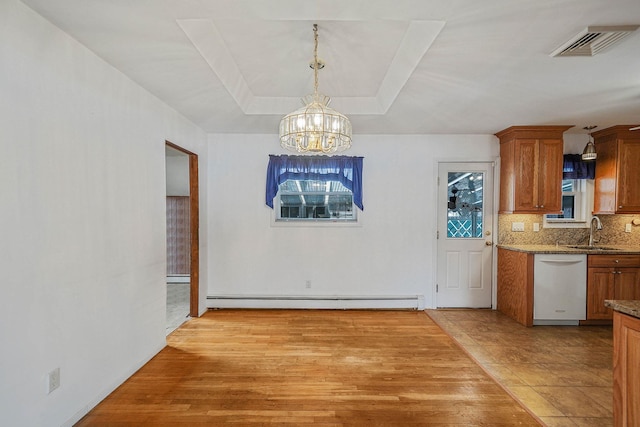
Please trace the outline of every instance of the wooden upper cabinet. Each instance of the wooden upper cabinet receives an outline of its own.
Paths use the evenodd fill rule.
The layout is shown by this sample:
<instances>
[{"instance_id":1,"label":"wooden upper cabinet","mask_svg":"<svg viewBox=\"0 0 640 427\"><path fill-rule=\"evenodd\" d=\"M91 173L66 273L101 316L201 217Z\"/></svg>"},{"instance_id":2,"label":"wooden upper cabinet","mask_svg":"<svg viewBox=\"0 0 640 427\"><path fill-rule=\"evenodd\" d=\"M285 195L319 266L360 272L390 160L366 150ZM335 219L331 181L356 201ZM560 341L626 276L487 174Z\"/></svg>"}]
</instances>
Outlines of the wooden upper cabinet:
<instances>
[{"instance_id":1,"label":"wooden upper cabinet","mask_svg":"<svg viewBox=\"0 0 640 427\"><path fill-rule=\"evenodd\" d=\"M562 194L561 190L563 161L563 133L572 126L513 126L495 134L500 140L501 168L499 213L557 213L561 211Z\"/></svg>"},{"instance_id":2,"label":"wooden upper cabinet","mask_svg":"<svg viewBox=\"0 0 640 427\"><path fill-rule=\"evenodd\" d=\"M539 140L538 185L539 205L541 210L548 212L560 212L562 209L562 190L563 168L563 140L561 136L560 139L543 139Z\"/></svg>"},{"instance_id":3,"label":"wooden upper cabinet","mask_svg":"<svg viewBox=\"0 0 640 427\"><path fill-rule=\"evenodd\" d=\"M623 125L612 127L593 133L597 153L596 166L596 176L594 190L594 214L635 213L640 213L640 162L640 131L628 131L633 125Z\"/></svg>"}]
</instances>

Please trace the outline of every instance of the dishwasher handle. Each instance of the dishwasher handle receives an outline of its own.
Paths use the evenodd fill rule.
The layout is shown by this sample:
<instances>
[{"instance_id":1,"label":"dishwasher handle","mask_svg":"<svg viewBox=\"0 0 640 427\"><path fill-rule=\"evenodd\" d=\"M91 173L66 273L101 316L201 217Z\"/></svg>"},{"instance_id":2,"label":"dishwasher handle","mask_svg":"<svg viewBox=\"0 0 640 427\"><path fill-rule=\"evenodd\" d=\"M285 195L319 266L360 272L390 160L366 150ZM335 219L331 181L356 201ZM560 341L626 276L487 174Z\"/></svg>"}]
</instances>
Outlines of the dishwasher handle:
<instances>
[{"instance_id":1,"label":"dishwasher handle","mask_svg":"<svg viewBox=\"0 0 640 427\"><path fill-rule=\"evenodd\" d=\"M584 262L584 259L560 259L562 260L556 259L540 259L541 262L559 264L572 264Z\"/></svg>"}]
</instances>

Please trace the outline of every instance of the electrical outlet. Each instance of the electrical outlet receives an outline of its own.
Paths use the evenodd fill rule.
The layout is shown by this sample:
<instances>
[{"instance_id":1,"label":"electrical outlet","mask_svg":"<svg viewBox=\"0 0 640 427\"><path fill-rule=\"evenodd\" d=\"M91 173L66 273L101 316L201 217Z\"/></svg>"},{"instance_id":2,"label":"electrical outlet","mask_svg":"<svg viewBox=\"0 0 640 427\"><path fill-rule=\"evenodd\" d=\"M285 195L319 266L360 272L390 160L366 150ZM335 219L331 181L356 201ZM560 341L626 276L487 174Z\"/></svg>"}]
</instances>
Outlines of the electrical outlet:
<instances>
[{"instance_id":1,"label":"electrical outlet","mask_svg":"<svg viewBox=\"0 0 640 427\"><path fill-rule=\"evenodd\" d=\"M539 232L540 230L540 223L533 223L533 231L535 232Z\"/></svg>"},{"instance_id":2,"label":"electrical outlet","mask_svg":"<svg viewBox=\"0 0 640 427\"><path fill-rule=\"evenodd\" d=\"M52 392L56 389L60 387L60 368L56 368L47 374L47 394L51 393Z\"/></svg>"},{"instance_id":3,"label":"electrical outlet","mask_svg":"<svg viewBox=\"0 0 640 427\"><path fill-rule=\"evenodd\" d=\"M630 223L626 224L625 225L625 232L627 233L631 233L632 229L632 224Z\"/></svg>"},{"instance_id":4,"label":"electrical outlet","mask_svg":"<svg viewBox=\"0 0 640 427\"><path fill-rule=\"evenodd\" d=\"M523 222L512 222L512 231L517 232L524 232L525 230L525 226Z\"/></svg>"},{"instance_id":5,"label":"electrical outlet","mask_svg":"<svg viewBox=\"0 0 640 427\"><path fill-rule=\"evenodd\" d=\"M311 287L311 280L306 280L305 285L307 289L310 289Z\"/></svg>"}]
</instances>

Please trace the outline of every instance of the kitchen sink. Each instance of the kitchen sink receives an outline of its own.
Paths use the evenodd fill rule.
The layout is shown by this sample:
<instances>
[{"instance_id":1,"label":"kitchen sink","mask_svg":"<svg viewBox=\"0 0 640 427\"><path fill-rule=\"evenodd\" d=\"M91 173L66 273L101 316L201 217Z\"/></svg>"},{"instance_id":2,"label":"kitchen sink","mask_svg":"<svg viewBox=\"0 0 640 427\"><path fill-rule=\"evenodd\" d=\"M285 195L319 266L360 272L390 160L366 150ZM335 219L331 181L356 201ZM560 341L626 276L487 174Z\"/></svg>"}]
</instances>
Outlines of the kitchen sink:
<instances>
[{"instance_id":1,"label":"kitchen sink","mask_svg":"<svg viewBox=\"0 0 640 427\"><path fill-rule=\"evenodd\" d=\"M568 248L584 250L621 250L618 248L603 246L599 246L579 245L567 245Z\"/></svg>"}]
</instances>

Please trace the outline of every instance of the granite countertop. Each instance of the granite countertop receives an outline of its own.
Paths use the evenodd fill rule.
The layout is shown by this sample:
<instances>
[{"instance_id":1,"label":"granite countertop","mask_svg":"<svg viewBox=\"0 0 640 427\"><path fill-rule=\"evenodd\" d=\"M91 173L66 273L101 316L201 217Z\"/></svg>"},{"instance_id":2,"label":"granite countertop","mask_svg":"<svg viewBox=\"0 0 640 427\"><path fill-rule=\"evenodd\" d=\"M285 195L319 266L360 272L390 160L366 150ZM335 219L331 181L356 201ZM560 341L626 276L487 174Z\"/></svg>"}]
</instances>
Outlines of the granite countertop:
<instances>
[{"instance_id":1,"label":"granite countertop","mask_svg":"<svg viewBox=\"0 0 640 427\"><path fill-rule=\"evenodd\" d=\"M600 248L597 244L594 248L574 248L564 245L507 245L499 244L498 247L509 250L529 253L552 254L618 254L622 255L631 254L640 254L640 248L635 246L602 245Z\"/></svg>"},{"instance_id":2,"label":"granite countertop","mask_svg":"<svg viewBox=\"0 0 640 427\"><path fill-rule=\"evenodd\" d=\"M605 300L605 306L619 312L638 318L640 318L640 300Z\"/></svg>"}]
</instances>

